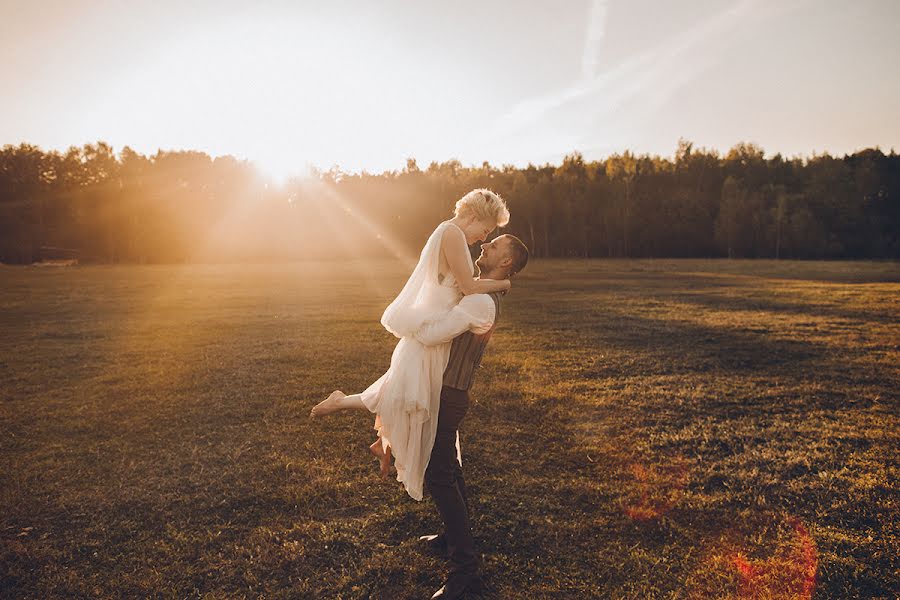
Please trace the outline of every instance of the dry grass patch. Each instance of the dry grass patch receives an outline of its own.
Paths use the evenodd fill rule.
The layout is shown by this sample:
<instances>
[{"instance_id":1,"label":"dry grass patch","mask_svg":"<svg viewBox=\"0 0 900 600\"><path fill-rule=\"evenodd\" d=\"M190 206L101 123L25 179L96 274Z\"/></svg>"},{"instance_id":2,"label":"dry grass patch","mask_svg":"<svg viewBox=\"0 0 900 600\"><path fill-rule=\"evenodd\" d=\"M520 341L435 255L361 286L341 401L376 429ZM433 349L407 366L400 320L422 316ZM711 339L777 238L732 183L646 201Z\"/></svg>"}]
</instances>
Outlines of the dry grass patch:
<instances>
[{"instance_id":1,"label":"dry grass patch","mask_svg":"<svg viewBox=\"0 0 900 600\"><path fill-rule=\"evenodd\" d=\"M477 538L492 596L500 598L895 598L898 590L898 387L900 383L900 271L894 263L667 261L539 261L518 278L473 393L475 403L464 425L463 446ZM372 419L360 413L311 424L308 408L334 388L360 390L387 368L394 340L377 325L381 311L405 276L398 264L307 264L161 267L0 268L0 333L4 342L0 396L0 596L41 598L80 596L426 598L442 581L445 565L416 551L413 537L438 528L433 507L407 499L396 485L381 482L367 452Z\"/></svg>"}]
</instances>

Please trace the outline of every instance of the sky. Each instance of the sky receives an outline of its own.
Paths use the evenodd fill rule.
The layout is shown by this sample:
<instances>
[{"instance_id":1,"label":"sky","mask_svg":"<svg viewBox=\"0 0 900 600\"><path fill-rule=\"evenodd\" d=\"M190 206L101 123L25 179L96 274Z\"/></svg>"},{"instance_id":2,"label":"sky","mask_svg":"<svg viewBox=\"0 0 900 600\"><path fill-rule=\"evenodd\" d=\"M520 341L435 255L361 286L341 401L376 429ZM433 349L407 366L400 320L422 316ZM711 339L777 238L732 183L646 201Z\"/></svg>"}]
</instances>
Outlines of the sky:
<instances>
[{"instance_id":1,"label":"sky","mask_svg":"<svg viewBox=\"0 0 900 600\"><path fill-rule=\"evenodd\" d=\"M770 155L841 154L868 147L900 150L900 0L568 0L560 2L463 0L450 2L380 1L219 1L0 0L0 144L33 143L49 151L104 140L118 150L127 145L142 153L186 149L250 159L276 178L303 172L310 166L376 173L403 168L410 157L422 165L456 158L466 165L556 163L575 150L591 160L626 151L672 156L680 137L722 152L742 141L757 143Z\"/></svg>"}]
</instances>

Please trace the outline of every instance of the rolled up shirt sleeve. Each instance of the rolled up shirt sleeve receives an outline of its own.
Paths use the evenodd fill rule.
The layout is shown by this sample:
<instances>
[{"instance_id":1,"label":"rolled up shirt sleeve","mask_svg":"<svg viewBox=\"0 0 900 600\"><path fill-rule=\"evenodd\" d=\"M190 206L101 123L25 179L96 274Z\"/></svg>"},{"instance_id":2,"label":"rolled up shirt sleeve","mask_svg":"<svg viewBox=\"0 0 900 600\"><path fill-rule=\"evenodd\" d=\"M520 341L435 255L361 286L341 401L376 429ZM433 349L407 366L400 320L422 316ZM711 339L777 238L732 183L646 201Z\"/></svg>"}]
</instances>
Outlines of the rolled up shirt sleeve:
<instances>
[{"instance_id":1,"label":"rolled up shirt sleeve","mask_svg":"<svg viewBox=\"0 0 900 600\"><path fill-rule=\"evenodd\" d=\"M464 332L469 331L478 334L486 333L493 325L495 318L496 310L494 302L488 294L473 294L464 297L459 304L445 315L433 321L425 323L413 336L427 347L448 342Z\"/></svg>"}]
</instances>

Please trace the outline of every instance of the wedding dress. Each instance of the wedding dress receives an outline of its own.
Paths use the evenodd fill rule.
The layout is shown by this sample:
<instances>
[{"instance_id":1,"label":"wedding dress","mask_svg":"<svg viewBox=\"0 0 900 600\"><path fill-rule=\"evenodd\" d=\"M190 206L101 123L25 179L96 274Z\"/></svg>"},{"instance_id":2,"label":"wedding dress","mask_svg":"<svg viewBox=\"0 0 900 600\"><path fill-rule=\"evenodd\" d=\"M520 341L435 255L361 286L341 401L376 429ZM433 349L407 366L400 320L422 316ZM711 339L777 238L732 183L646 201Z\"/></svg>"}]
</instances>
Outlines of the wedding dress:
<instances>
[{"instance_id":1,"label":"wedding dress","mask_svg":"<svg viewBox=\"0 0 900 600\"><path fill-rule=\"evenodd\" d=\"M383 326L400 339L392 355L389 370L360 394L363 404L372 412L377 414L376 425L383 447L391 446L398 480L414 500L422 500L424 476L435 440L443 375L449 359L451 342L426 347L412 336L422 325L447 313L460 301L462 295L452 274L448 273L441 279L439 272L441 240L446 228L458 226L446 220L440 224L430 236L411 275L398 296L386 309L381 320ZM474 274L474 265L467 251L470 274Z\"/></svg>"}]
</instances>

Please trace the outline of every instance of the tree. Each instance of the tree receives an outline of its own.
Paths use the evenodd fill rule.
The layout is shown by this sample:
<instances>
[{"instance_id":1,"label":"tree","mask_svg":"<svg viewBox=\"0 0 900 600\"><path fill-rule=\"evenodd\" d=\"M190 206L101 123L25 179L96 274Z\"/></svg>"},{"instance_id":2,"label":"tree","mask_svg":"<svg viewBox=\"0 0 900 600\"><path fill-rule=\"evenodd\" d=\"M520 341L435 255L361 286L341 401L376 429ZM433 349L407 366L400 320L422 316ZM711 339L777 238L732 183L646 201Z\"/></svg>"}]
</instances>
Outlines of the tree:
<instances>
[{"instance_id":1,"label":"tree","mask_svg":"<svg viewBox=\"0 0 900 600\"><path fill-rule=\"evenodd\" d=\"M681 139L672 158L625 153L593 162L575 151L558 164L496 167L487 162L468 167L455 160L432 162L424 172L411 157L403 169L377 174L348 174L336 167L277 187L263 178L250 163L227 156L213 158L199 151L159 152L146 157L126 146L118 155L104 141L51 153L29 144L0 147L0 261L27 263L47 256L47 247L76 249L81 260L112 262L160 262L212 258L223 260L374 255L414 257L436 223L450 215L455 201L474 187L489 187L508 199L512 218L505 230L525 239L535 257L570 256L712 256L798 258L900 258L900 156L873 148L839 158L828 155L786 159L777 154L768 159L756 144L736 144L724 157Z\"/></svg>"},{"instance_id":2,"label":"tree","mask_svg":"<svg viewBox=\"0 0 900 600\"><path fill-rule=\"evenodd\" d=\"M633 155L627 151L623 154L610 157L606 163L606 176L614 182L621 182L624 192L621 206L622 256L629 256L629 220L631 208L631 198L632 186L637 174L638 163Z\"/></svg>"}]
</instances>

